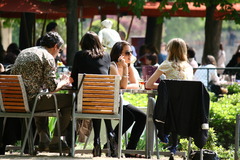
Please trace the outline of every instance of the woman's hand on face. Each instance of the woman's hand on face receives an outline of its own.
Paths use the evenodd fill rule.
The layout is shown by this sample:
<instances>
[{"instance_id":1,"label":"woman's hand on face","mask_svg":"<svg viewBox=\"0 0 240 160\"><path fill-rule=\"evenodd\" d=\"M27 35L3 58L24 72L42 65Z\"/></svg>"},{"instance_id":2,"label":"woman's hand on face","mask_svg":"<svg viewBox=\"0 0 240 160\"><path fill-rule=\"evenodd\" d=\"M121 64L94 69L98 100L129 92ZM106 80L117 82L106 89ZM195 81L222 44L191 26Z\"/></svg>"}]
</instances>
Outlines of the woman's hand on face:
<instances>
[{"instance_id":1,"label":"woman's hand on face","mask_svg":"<svg viewBox=\"0 0 240 160\"><path fill-rule=\"evenodd\" d=\"M127 63L125 61L124 56L120 56L118 59L118 64L123 67L127 67Z\"/></svg>"}]
</instances>

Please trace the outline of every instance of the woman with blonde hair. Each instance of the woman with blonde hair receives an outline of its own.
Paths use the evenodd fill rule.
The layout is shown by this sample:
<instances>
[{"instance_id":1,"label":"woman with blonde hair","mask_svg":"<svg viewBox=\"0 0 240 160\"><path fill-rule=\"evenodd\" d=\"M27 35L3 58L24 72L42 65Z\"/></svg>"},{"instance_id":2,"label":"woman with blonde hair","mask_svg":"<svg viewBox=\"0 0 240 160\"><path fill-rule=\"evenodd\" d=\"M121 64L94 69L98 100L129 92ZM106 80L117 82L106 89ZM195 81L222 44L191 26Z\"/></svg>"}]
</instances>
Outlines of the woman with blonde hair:
<instances>
[{"instance_id":1,"label":"woman with blonde hair","mask_svg":"<svg viewBox=\"0 0 240 160\"><path fill-rule=\"evenodd\" d=\"M148 80L146 84L146 87L152 89L157 89L158 87L158 83L155 83L158 78L163 74L166 76L166 79L173 79L192 80L193 78L193 68L189 65L187 57L187 47L185 41L179 38L175 38L171 40L170 40L167 45L166 48L168 55L167 60L163 61L163 62L154 73Z\"/></svg>"},{"instance_id":2,"label":"woman with blonde hair","mask_svg":"<svg viewBox=\"0 0 240 160\"><path fill-rule=\"evenodd\" d=\"M156 82L159 77L164 74L166 78L166 79L185 80L192 80L193 78L193 70L192 66L188 63L187 54L187 47L185 41L179 38L174 38L169 41L166 47L168 54L167 60L163 61L158 68L148 80L146 83L146 88L155 89L157 89L159 84L157 83ZM171 152L175 153L177 149L177 145L178 141L177 136L174 132L171 136L172 138L172 144L173 145L168 148ZM170 135L166 135L161 132L158 132L158 137L162 143L167 143L169 142L168 137Z\"/></svg>"}]
</instances>

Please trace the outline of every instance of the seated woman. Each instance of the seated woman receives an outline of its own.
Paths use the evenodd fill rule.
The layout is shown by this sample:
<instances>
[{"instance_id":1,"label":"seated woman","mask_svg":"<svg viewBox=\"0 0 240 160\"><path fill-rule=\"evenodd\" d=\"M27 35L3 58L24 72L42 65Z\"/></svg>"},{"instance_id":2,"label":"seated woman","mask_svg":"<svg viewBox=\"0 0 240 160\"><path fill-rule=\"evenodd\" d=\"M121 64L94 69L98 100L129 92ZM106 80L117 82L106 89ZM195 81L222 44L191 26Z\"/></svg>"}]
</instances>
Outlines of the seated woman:
<instances>
[{"instance_id":1,"label":"seated woman","mask_svg":"<svg viewBox=\"0 0 240 160\"><path fill-rule=\"evenodd\" d=\"M120 85L121 89L139 89L139 84L138 80L139 76L136 70L131 62L132 53L131 46L128 42L124 41L120 42L117 42L113 47L110 54L111 58L110 73L112 75L117 75L121 76L121 78ZM132 150L136 149L139 140L145 127L146 119L146 115L145 113L129 103L129 102L124 101L123 106L123 134L133 125L131 133L126 149L132 149ZM125 154L126 157L131 157L144 158L144 156L139 154ZM118 132L118 126L116 126L114 130L114 131L117 136Z\"/></svg>"},{"instance_id":2,"label":"seated woman","mask_svg":"<svg viewBox=\"0 0 240 160\"><path fill-rule=\"evenodd\" d=\"M80 47L81 45L82 50L77 52L75 55L74 60L71 76L74 79L73 88L77 89L78 79L78 73L97 74L108 74L111 60L110 55L104 52L104 48L101 44L97 34L93 32L87 32L82 38L80 42ZM100 132L101 124L101 119L92 119L94 132L94 144L93 155L94 157L99 156L101 156ZM106 128L107 128L108 138L110 141L110 147L112 152L114 153L116 152L115 143L114 145L115 139L115 135L110 120L105 120Z\"/></svg>"},{"instance_id":3,"label":"seated woman","mask_svg":"<svg viewBox=\"0 0 240 160\"><path fill-rule=\"evenodd\" d=\"M188 80L192 80L193 76L193 70L192 66L188 63L187 54L187 47L185 41L179 38L175 38L171 40L167 44L166 48L168 55L167 60L163 61L158 68L148 80L146 83L146 88L157 89L159 84L160 83L155 83L158 78L163 74L166 76L166 79L171 79ZM178 140L177 138L177 134L173 133L172 134L172 146L168 148L171 152L175 153L177 149ZM164 135L162 132L158 131L158 137L162 143L167 143L169 142L168 137L168 135Z\"/></svg>"},{"instance_id":4,"label":"seated woman","mask_svg":"<svg viewBox=\"0 0 240 160\"><path fill-rule=\"evenodd\" d=\"M210 91L214 92L217 97L220 94L224 93L221 88L219 84L219 78L217 74L217 70L213 68L216 68L216 61L214 57L210 55L208 55L205 61L205 63L204 61L200 67L199 65L199 69L197 69L194 75L194 79L202 82ZM202 68L208 68L206 69L200 69Z\"/></svg>"}]
</instances>

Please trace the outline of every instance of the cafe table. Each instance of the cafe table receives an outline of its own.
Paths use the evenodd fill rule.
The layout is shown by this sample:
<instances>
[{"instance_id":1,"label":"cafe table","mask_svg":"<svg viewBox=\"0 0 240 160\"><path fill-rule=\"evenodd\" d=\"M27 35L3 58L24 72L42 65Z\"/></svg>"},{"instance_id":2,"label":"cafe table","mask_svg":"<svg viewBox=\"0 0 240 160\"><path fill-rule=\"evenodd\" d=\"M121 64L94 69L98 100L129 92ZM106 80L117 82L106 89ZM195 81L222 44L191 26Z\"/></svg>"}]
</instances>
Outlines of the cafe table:
<instances>
[{"instance_id":1,"label":"cafe table","mask_svg":"<svg viewBox=\"0 0 240 160\"><path fill-rule=\"evenodd\" d=\"M122 89L122 92L130 93L135 94L147 94L148 98L147 110L146 125L146 142L145 153L146 157L151 158L152 154L153 156L154 150L153 152L154 146L154 140L155 134L154 136L155 127L153 121L153 111L155 104L155 97L157 94L157 90L153 90L139 89ZM128 152L138 154L136 153L140 153L139 151L131 150L129 151L123 151L124 154L124 152L126 153Z\"/></svg>"}]
</instances>

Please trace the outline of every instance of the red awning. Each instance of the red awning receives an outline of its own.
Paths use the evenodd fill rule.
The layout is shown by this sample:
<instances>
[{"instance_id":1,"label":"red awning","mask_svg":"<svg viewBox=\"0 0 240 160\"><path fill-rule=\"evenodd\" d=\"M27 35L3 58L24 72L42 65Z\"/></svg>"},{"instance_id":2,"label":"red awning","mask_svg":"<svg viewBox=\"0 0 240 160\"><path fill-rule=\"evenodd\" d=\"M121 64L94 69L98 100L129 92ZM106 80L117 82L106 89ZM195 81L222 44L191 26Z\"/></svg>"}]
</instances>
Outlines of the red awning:
<instances>
[{"instance_id":1,"label":"red awning","mask_svg":"<svg viewBox=\"0 0 240 160\"><path fill-rule=\"evenodd\" d=\"M47 2L42 2L35 0L1 0L0 7L0 17L12 17L16 18L21 16L19 15L23 12L32 13L36 13L36 17L39 18L43 18L47 15L48 18L56 19L57 18L64 17L66 13L65 11L59 9L55 6L51 5L51 3Z\"/></svg>"},{"instance_id":2,"label":"red awning","mask_svg":"<svg viewBox=\"0 0 240 160\"><path fill-rule=\"evenodd\" d=\"M0 7L0 17L19 17L19 12L25 12L36 13L36 18L45 18L46 14L49 19L56 19L62 17L66 17L67 7L66 9L67 4L67 0L56 0L51 3L46 2L42 2L35 0L1 0ZM118 15L116 14L125 15L133 15L132 11L127 7L118 7L115 3L111 2L107 2L104 0L79 0L78 3L79 12L78 13L78 17L83 18L91 18L95 15ZM193 3L188 3L189 8L190 12L186 12L181 9L175 12L171 12L172 4L173 3L169 3L163 11L160 11L159 8L160 2L146 2L143 12L140 14L143 16L159 17L165 12L169 12L172 17L206 17L206 8L204 5L197 7L193 6ZM224 16L227 12L223 12L215 11L215 17L218 18ZM240 3L232 5L238 11L240 11ZM216 8L220 11L220 6Z\"/></svg>"}]
</instances>

